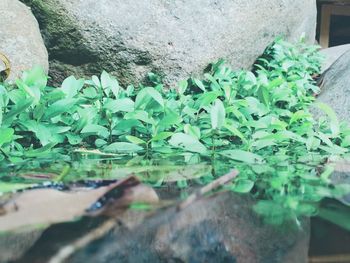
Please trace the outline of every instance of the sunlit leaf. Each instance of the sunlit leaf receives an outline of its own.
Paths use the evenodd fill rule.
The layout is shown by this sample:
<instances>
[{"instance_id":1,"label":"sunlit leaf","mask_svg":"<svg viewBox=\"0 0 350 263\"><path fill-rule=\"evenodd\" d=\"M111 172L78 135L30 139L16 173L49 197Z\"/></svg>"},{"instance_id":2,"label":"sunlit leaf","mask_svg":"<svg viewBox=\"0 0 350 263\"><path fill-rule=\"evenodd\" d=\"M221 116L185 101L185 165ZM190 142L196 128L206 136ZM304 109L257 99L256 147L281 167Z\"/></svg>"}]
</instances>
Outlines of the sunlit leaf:
<instances>
[{"instance_id":1,"label":"sunlit leaf","mask_svg":"<svg viewBox=\"0 0 350 263\"><path fill-rule=\"evenodd\" d=\"M217 99L216 99L211 109L210 113L212 129L219 129L224 125L225 121L226 111L225 113L225 108L221 100Z\"/></svg>"},{"instance_id":2,"label":"sunlit leaf","mask_svg":"<svg viewBox=\"0 0 350 263\"><path fill-rule=\"evenodd\" d=\"M175 146L173 147L181 148L185 150L190 152L205 153L206 151L206 147L197 139L189 135L182 133L177 133L173 135L169 141L170 145Z\"/></svg>"},{"instance_id":3,"label":"sunlit leaf","mask_svg":"<svg viewBox=\"0 0 350 263\"><path fill-rule=\"evenodd\" d=\"M219 154L234 160L237 161L239 161L251 164L260 163L262 163L264 159L264 158L259 155L249 152L241 150L226 150L219 152Z\"/></svg>"}]
</instances>

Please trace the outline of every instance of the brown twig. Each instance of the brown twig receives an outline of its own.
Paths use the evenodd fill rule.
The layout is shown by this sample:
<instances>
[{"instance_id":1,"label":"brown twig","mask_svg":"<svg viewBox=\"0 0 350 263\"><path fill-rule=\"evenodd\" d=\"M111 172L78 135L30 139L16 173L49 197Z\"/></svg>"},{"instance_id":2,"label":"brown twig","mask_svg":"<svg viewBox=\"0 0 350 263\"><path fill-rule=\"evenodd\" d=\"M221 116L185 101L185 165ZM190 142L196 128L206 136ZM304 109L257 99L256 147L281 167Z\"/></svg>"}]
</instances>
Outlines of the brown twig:
<instances>
[{"instance_id":1,"label":"brown twig","mask_svg":"<svg viewBox=\"0 0 350 263\"><path fill-rule=\"evenodd\" d=\"M86 235L80 238L74 242L62 248L50 259L49 263L60 263L64 262L77 251L83 248L92 242L104 236L105 235L115 227L118 221L115 219L109 219L100 226L90 232Z\"/></svg>"},{"instance_id":2,"label":"brown twig","mask_svg":"<svg viewBox=\"0 0 350 263\"><path fill-rule=\"evenodd\" d=\"M239 173L239 171L237 170L232 170L231 172L227 174L222 176L210 183L191 195L185 200L177 206L177 211L184 209L204 195L208 193L213 190L217 189L217 188L226 184L236 178L236 177Z\"/></svg>"}]
</instances>

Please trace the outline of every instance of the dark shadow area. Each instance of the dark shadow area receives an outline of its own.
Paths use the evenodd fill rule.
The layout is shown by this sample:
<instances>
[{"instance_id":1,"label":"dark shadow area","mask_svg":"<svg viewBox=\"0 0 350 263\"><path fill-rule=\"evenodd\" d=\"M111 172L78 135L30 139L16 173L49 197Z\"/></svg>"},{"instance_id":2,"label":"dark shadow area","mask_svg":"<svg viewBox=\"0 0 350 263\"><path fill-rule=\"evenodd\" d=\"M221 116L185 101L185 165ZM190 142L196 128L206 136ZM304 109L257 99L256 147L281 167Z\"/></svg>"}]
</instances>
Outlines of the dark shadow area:
<instances>
[{"instance_id":1,"label":"dark shadow area","mask_svg":"<svg viewBox=\"0 0 350 263\"><path fill-rule=\"evenodd\" d=\"M330 28L330 32L329 47L341 45L348 44L350 43L350 16L344 16L332 15L331 17ZM316 40L318 41L320 40L320 36L321 14L321 5L319 2L317 5L317 23Z\"/></svg>"}]
</instances>

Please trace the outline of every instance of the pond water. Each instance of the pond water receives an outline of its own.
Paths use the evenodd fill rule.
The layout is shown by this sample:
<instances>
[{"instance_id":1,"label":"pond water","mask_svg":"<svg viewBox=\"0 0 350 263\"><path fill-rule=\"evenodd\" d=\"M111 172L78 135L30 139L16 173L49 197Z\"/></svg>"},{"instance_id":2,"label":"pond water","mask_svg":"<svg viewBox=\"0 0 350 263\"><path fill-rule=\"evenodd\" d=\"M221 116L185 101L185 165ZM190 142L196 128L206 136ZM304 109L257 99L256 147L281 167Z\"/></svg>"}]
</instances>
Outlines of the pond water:
<instances>
[{"instance_id":1,"label":"pond water","mask_svg":"<svg viewBox=\"0 0 350 263\"><path fill-rule=\"evenodd\" d=\"M252 194L235 193L231 191L231 183L217 185L208 191L202 191L205 187L216 181L220 176L228 174L236 166L223 160L203 160L193 155L186 155L151 159L139 156L126 158L117 156L107 158L99 155L79 155L73 155L65 161L32 161L2 169L0 173L0 237L0 262L179 262L350 262L350 228L348 222L350 218L350 208L341 202L332 200L324 200L320 206L324 218L313 217L310 223L308 218L302 216L295 220L281 220L275 218L284 213L270 212L275 221L266 220L254 211L258 195L252 190ZM242 166L237 165L241 171Z\"/></svg>"}]
</instances>

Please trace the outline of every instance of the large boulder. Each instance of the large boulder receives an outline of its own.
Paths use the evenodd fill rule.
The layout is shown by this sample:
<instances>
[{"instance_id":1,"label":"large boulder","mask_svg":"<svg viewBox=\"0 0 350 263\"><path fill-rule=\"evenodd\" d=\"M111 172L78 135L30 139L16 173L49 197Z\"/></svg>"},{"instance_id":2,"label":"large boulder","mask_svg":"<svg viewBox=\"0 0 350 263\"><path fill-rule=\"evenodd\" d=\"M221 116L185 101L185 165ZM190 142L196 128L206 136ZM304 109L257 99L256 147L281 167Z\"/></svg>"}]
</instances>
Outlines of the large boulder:
<instances>
[{"instance_id":1,"label":"large boulder","mask_svg":"<svg viewBox=\"0 0 350 263\"><path fill-rule=\"evenodd\" d=\"M350 99L349 101L350 93L350 50L348 50L335 61L322 75L321 88L321 92L317 99L317 101L325 103L329 105L336 113L340 121L345 121L350 123ZM318 116L320 115L320 111L314 111L315 115Z\"/></svg>"},{"instance_id":2,"label":"large boulder","mask_svg":"<svg viewBox=\"0 0 350 263\"><path fill-rule=\"evenodd\" d=\"M58 81L70 74L87 75L99 73L104 69L116 75L123 84L136 83L143 80L147 73L152 71L164 77L167 84L174 84L179 80L201 72L211 62L223 57L235 68L249 68L255 60L276 37L281 35L290 40L298 40L304 31L309 44L314 42L316 21L316 0L252 0L248 1L234 0L193 0L189 1L177 0L140 0L136 1L113 0L20 0L31 6L39 21L50 55L51 76Z\"/></svg>"},{"instance_id":3,"label":"large boulder","mask_svg":"<svg viewBox=\"0 0 350 263\"><path fill-rule=\"evenodd\" d=\"M322 66L322 73L326 71L339 57L345 53L345 52L350 50L350 44L346 44L344 45L336 46L324 49L323 48L320 52L325 58L325 60Z\"/></svg>"},{"instance_id":4,"label":"large boulder","mask_svg":"<svg viewBox=\"0 0 350 263\"><path fill-rule=\"evenodd\" d=\"M263 263L308 263L308 255L310 227L309 219L300 219L299 223L290 220L283 225L275 225L265 224L251 209L255 202L250 196L233 194L228 192L197 200L185 208L171 207L154 211L129 210L123 213L114 211L117 218L113 229L109 229L103 236L98 236L102 231L104 224L99 229L95 228L101 226L100 217L86 218L76 222L54 225L44 231L39 240L18 260L13 263L42 262L58 262L52 260L54 255L59 255L58 250L63 248L70 244L69 249L73 248L73 253L69 259L59 262L72 263L89 262L100 263L119 262L142 263L150 262L155 263L174 262ZM80 249L74 249L74 245L83 240L87 240L87 230L89 237L93 233L99 237Z\"/></svg>"},{"instance_id":5,"label":"large boulder","mask_svg":"<svg viewBox=\"0 0 350 263\"><path fill-rule=\"evenodd\" d=\"M231 193L225 193L213 197L200 200L195 202L188 207L179 211L174 208L163 211L145 219L142 223L131 230L124 227L113 230L111 234L79 251L71 259L68 263L89 262L103 263L112 262L151 262L155 263L170 262L198 262L267 263L304 263L308 262L309 232L309 219L303 219L299 222L302 224L298 227L295 222L287 222L282 226L265 224L252 210L253 203L251 197L235 195Z\"/></svg>"},{"instance_id":6,"label":"large boulder","mask_svg":"<svg viewBox=\"0 0 350 263\"><path fill-rule=\"evenodd\" d=\"M48 68L48 54L41 36L38 23L28 7L16 0L0 0L0 15L1 19L0 26L0 52L6 56L11 63L11 73L9 79L14 79L20 76L22 71L29 69L37 65L43 67L47 72ZM1 61L0 71L4 69Z\"/></svg>"}]
</instances>

